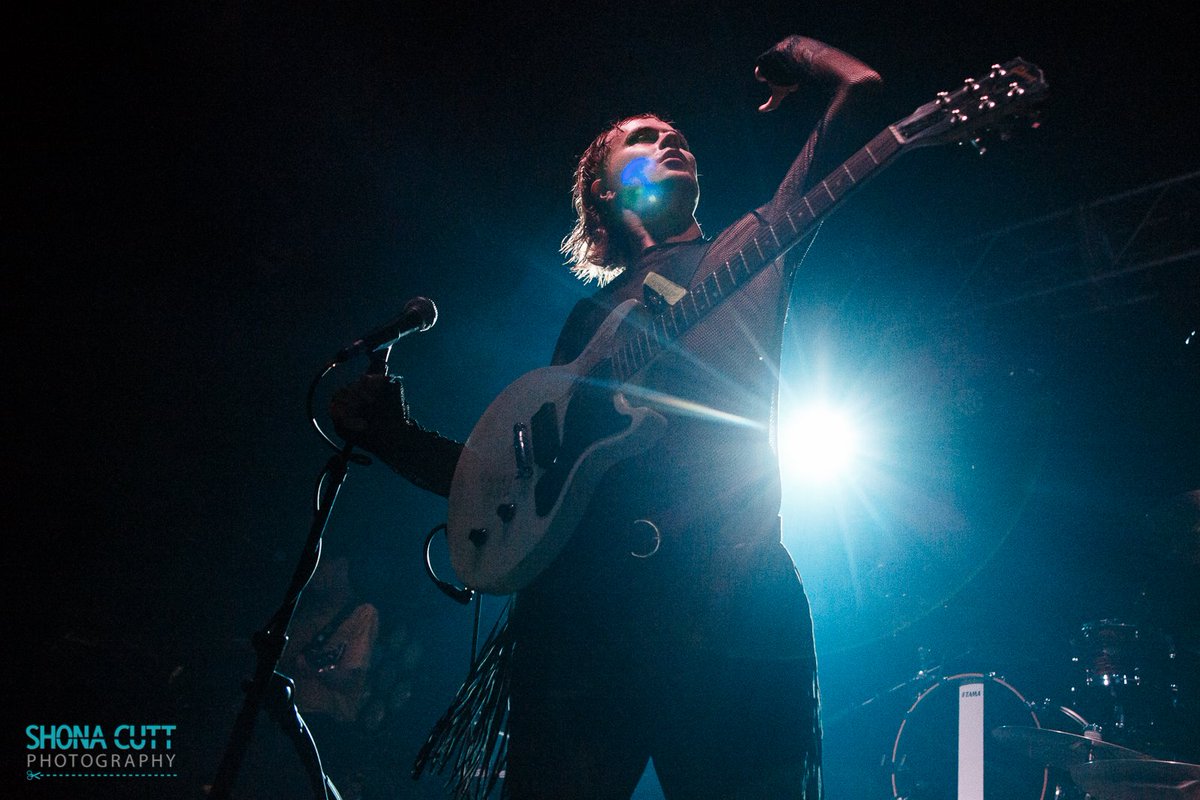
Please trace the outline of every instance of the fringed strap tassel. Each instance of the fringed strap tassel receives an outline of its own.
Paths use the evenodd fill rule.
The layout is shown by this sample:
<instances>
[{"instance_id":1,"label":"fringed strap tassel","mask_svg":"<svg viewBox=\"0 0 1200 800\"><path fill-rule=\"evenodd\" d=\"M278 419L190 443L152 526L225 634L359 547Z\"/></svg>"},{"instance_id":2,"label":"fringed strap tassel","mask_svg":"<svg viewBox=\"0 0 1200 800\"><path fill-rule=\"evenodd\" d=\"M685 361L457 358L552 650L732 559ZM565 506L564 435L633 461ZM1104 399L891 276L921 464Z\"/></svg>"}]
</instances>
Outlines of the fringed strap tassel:
<instances>
[{"instance_id":1,"label":"fringed strap tassel","mask_svg":"<svg viewBox=\"0 0 1200 800\"><path fill-rule=\"evenodd\" d=\"M412 778L419 779L428 766L431 772L447 777L447 786L455 800L486 800L495 789L505 765L507 753L506 725L509 705L510 670L513 642L506 608L490 634L479 657L447 710L438 721L414 761Z\"/></svg>"}]
</instances>

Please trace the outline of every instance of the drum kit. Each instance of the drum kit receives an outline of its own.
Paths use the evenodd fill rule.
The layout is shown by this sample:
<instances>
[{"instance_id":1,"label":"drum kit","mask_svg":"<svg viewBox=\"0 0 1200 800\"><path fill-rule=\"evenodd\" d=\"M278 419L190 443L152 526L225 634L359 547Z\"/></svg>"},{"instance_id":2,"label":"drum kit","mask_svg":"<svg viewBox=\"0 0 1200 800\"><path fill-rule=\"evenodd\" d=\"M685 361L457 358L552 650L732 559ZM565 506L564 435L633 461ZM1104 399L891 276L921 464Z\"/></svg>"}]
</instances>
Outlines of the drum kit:
<instances>
[{"instance_id":1,"label":"drum kit","mask_svg":"<svg viewBox=\"0 0 1200 800\"><path fill-rule=\"evenodd\" d=\"M1015 687L994 673L966 672L945 677L923 691L905 714L891 751L891 790L899 800L1200 800L1200 744L1200 647L1195 629L1200 620L1189 609L1181 637L1123 619L1104 619L1083 623L1071 641L1071 685L1068 705L1028 701ZM1187 497L1191 515L1180 563L1193 571L1200 561L1200 491Z\"/></svg>"},{"instance_id":2,"label":"drum kit","mask_svg":"<svg viewBox=\"0 0 1200 800\"><path fill-rule=\"evenodd\" d=\"M923 691L905 714L891 750L891 789L897 800L1200 800L1200 764L1173 755L1200 746L1196 724L1154 715L1157 708L1166 708L1151 691L1144 700L1133 691L1122 692L1106 711L1100 705L1104 697L1095 687L1109 688L1117 679L1124 688L1141 689L1132 674L1105 673L1089 686L1086 675L1072 693L1079 706L1107 712L1099 717L1104 723L1091 722L1075 708L1028 700L1010 683L995 674L972 672L947 676ZM1094 630L1099 623L1088 623L1083 629ZM1133 742L1145 742L1148 746L1127 746Z\"/></svg>"}]
</instances>

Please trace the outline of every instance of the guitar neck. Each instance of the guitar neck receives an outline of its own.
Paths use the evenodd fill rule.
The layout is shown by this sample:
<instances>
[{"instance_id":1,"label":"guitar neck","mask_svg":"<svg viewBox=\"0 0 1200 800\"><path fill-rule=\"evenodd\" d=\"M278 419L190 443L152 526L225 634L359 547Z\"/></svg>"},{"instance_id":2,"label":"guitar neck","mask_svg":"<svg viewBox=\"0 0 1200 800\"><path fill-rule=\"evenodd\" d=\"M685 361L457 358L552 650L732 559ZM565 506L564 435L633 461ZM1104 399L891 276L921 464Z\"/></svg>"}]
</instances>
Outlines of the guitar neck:
<instances>
[{"instance_id":1,"label":"guitar neck","mask_svg":"<svg viewBox=\"0 0 1200 800\"><path fill-rule=\"evenodd\" d=\"M649 325L628 338L612 357L613 372L620 383L629 380L669 345L698 323L722 302L748 283L763 269L785 254L809 233L855 188L863 184L902 152L904 141L893 125L889 126L835 170L766 224L765 229L675 303L653 318Z\"/></svg>"}]
</instances>

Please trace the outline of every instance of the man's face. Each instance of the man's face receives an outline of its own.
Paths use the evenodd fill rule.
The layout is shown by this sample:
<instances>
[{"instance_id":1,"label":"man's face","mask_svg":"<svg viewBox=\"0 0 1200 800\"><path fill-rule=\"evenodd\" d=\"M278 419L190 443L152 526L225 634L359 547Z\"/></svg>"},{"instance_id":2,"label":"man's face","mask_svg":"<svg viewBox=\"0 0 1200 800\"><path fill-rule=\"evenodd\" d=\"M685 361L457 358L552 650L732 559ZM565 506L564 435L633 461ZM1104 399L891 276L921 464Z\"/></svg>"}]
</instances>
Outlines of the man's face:
<instances>
[{"instance_id":1,"label":"man's face","mask_svg":"<svg viewBox=\"0 0 1200 800\"><path fill-rule=\"evenodd\" d=\"M695 160L683 135L670 124L651 117L640 117L624 122L610 133L603 179L599 188L602 194L611 193L620 199L620 205L642 214L653 213L658 207L665 211L671 208L691 214L695 209L699 194Z\"/></svg>"}]
</instances>

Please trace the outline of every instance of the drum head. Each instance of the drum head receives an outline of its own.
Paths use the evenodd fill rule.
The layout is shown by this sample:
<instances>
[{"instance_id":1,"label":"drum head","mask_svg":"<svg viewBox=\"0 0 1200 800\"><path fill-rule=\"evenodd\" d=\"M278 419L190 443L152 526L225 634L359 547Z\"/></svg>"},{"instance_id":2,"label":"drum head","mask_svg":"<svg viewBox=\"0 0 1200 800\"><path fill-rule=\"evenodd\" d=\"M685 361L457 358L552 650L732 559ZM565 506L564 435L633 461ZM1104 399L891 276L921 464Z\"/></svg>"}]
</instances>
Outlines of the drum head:
<instances>
[{"instance_id":1,"label":"drum head","mask_svg":"<svg viewBox=\"0 0 1200 800\"><path fill-rule=\"evenodd\" d=\"M991 732L1001 726L1042 727L1036 712L1017 690L1000 678L980 673L965 673L945 678L922 693L907 712L897 734L892 751L892 796L906 800L1011 800L1044 800L1049 780L1047 769L997 744Z\"/></svg>"}]
</instances>

